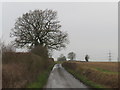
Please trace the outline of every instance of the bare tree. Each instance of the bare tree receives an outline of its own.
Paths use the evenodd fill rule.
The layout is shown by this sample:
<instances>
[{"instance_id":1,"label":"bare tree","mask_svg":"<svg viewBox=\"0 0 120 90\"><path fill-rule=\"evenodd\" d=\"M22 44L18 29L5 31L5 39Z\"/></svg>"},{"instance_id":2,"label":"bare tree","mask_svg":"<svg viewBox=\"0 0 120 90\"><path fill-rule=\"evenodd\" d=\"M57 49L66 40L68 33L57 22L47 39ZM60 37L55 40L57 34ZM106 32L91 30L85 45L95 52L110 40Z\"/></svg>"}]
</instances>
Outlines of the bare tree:
<instances>
[{"instance_id":1,"label":"bare tree","mask_svg":"<svg viewBox=\"0 0 120 90\"><path fill-rule=\"evenodd\" d=\"M30 49L40 45L40 46L47 47L47 49L51 50L55 49L56 50L60 50L62 48L66 47L66 45L68 42L68 37L67 39L68 34L65 32L60 31L61 25L59 23L61 22L57 20L57 13L56 11L45 9L47 10L39 10L29 11L29 12L22 15L22 17L19 17L16 22L14 28L12 30L11 37L15 37L15 44L16 46L21 48L22 47L26 47L30 48Z\"/></svg>"},{"instance_id":2,"label":"bare tree","mask_svg":"<svg viewBox=\"0 0 120 90\"><path fill-rule=\"evenodd\" d=\"M75 59L76 55L74 52L70 52L69 54L68 52L68 58L71 60Z\"/></svg>"}]
</instances>

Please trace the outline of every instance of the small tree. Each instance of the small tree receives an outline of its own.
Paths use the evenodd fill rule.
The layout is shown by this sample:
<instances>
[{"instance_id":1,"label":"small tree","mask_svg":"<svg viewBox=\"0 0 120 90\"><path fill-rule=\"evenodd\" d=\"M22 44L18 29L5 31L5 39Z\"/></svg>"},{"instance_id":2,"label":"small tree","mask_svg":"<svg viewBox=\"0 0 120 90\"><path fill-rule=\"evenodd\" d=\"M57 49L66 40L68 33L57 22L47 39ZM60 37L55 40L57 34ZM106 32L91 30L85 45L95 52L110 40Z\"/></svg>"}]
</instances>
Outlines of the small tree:
<instances>
[{"instance_id":1,"label":"small tree","mask_svg":"<svg viewBox=\"0 0 120 90\"><path fill-rule=\"evenodd\" d=\"M68 52L68 57L71 61L72 60L76 58L76 54L74 52L70 52L69 54Z\"/></svg>"},{"instance_id":2,"label":"small tree","mask_svg":"<svg viewBox=\"0 0 120 90\"><path fill-rule=\"evenodd\" d=\"M88 62L89 57L90 58L87 54L85 57L86 62Z\"/></svg>"},{"instance_id":3,"label":"small tree","mask_svg":"<svg viewBox=\"0 0 120 90\"><path fill-rule=\"evenodd\" d=\"M66 61L66 58L62 53L58 58L57 60L60 61Z\"/></svg>"}]
</instances>

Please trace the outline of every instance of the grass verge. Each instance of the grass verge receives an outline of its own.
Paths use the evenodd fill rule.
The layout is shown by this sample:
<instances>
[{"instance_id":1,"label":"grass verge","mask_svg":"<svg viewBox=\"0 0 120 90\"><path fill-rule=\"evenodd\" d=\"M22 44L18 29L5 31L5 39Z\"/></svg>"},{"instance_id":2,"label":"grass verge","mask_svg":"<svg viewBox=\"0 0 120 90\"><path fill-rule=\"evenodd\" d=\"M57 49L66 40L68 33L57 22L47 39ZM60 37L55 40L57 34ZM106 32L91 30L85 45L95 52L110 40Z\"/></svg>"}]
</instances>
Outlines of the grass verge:
<instances>
[{"instance_id":1,"label":"grass verge","mask_svg":"<svg viewBox=\"0 0 120 90\"><path fill-rule=\"evenodd\" d=\"M81 81L85 84L91 88L91 87L94 88L106 88L103 86L95 83L90 80L88 80L85 76L78 74L74 71L70 69L66 68L65 68L68 72L72 74L75 78Z\"/></svg>"},{"instance_id":2,"label":"grass verge","mask_svg":"<svg viewBox=\"0 0 120 90\"><path fill-rule=\"evenodd\" d=\"M108 88L118 88L118 74L117 72L113 73L112 70L116 71L114 70L114 67L111 68L113 68L111 71L109 68L110 67L112 66L106 66L106 67L103 65L103 64L100 63L101 64L97 67L95 62L95 64L91 63L75 62L66 62L62 64L65 69L75 77L79 80L81 81L88 86L90 86L90 88L103 88L101 89ZM104 68L102 68L102 65L104 66ZM105 64L109 64L108 63L104 63ZM108 69L109 70L105 69L106 68L108 68ZM110 62L109 65L110 64L111 64Z\"/></svg>"},{"instance_id":3,"label":"grass verge","mask_svg":"<svg viewBox=\"0 0 120 90\"><path fill-rule=\"evenodd\" d=\"M98 70L105 73L114 74L118 74L118 72L114 72L107 70L99 68L95 68Z\"/></svg>"},{"instance_id":4,"label":"grass verge","mask_svg":"<svg viewBox=\"0 0 120 90\"><path fill-rule=\"evenodd\" d=\"M46 84L50 73L54 65L55 64L51 65L50 65L47 70L42 73L39 75L38 76L36 81L31 83L28 85L27 84L27 88L44 88L45 84Z\"/></svg>"}]
</instances>

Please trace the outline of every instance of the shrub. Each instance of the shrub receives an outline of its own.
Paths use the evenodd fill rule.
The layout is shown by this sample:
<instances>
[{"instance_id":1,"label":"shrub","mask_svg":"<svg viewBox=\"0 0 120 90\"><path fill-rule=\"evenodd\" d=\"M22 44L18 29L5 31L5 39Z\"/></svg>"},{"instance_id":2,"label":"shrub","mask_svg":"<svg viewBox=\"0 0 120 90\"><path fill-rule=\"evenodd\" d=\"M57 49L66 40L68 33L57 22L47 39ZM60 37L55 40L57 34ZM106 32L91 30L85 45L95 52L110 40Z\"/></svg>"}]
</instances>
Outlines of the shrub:
<instances>
[{"instance_id":1,"label":"shrub","mask_svg":"<svg viewBox=\"0 0 120 90\"><path fill-rule=\"evenodd\" d=\"M37 46L31 50L31 52L45 59L48 59L48 52L47 48L41 46Z\"/></svg>"},{"instance_id":2,"label":"shrub","mask_svg":"<svg viewBox=\"0 0 120 90\"><path fill-rule=\"evenodd\" d=\"M3 65L1 66L3 66L2 71L3 71L2 76L2 85L3 83L2 87L5 88L23 88L28 84L31 82L35 81L38 76L39 75L48 68L47 67L52 63L47 61L48 60L45 60L41 57L32 53L21 53L9 52L5 52L7 53L3 53L3 58L2 56L3 61Z\"/></svg>"}]
</instances>

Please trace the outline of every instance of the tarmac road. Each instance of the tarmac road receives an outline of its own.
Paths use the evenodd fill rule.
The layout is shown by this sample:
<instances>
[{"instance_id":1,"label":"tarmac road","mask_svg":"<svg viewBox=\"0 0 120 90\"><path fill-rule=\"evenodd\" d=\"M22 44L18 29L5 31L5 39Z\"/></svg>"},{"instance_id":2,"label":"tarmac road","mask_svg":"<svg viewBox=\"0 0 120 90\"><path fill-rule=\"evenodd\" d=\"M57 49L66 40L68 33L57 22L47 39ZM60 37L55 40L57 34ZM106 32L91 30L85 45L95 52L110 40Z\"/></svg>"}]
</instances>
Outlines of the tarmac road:
<instances>
[{"instance_id":1,"label":"tarmac road","mask_svg":"<svg viewBox=\"0 0 120 90\"><path fill-rule=\"evenodd\" d=\"M52 70L48 79L48 81L46 87L47 88L87 88L84 90L88 90L88 87L86 86L81 82L76 79L69 73L63 68L61 64L55 64L55 65Z\"/></svg>"}]
</instances>

